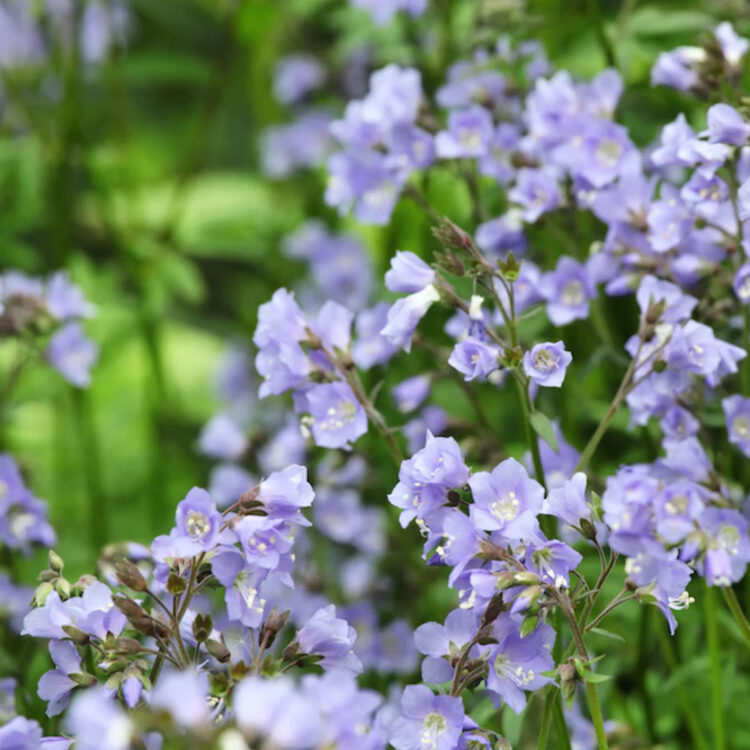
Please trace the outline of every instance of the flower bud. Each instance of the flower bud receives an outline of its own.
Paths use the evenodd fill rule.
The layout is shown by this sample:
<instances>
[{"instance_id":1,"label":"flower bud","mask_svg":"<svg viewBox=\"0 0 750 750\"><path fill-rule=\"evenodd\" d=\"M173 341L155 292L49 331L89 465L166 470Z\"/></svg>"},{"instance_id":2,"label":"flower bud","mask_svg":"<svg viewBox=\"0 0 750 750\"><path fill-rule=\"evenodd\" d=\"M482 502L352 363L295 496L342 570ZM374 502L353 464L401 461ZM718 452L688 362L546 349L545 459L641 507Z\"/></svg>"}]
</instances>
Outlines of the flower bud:
<instances>
[{"instance_id":1,"label":"flower bud","mask_svg":"<svg viewBox=\"0 0 750 750\"><path fill-rule=\"evenodd\" d=\"M52 583L45 581L37 587L31 602L32 606L40 607L43 606L47 597L54 589Z\"/></svg>"},{"instance_id":2,"label":"flower bud","mask_svg":"<svg viewBox=\"0 0 750 750\"><path fill-rule=\"evenodd\" d=\"M72 587L70 583L65 579L60 577L54 583L54 588L62 600L70 598L72 594Z\"/></svg>"},{"instance_id":3,"label":"flower bud","mask_svg":"<svg viewBox=\"0 0 750 750\"><path fill-rule=\"evenodd\" d=\"M197 614L192 625L192 631L195 638L198 643L202 643L208 639L213 629L213 622L210 614Z\"/></svg>"},{"instance_id":4,"label":"flower bud","mask_svg":"<svg viewBox=\"0 0 750 750\"><path fill-rule=\"evenodd\" d=\"M136 565L126 558L122 558L115 563L115 569L117 578L120 583L136 592L144 592L147 588L147 584L146 580Z\"/></svg>"},{"instance_id":5,"label":"flower bud","mask_svg":"<svg viewBox=\"0 0 750 750\"><path fill-rule=\"evenodd\" d=\"M53 550L49 550L48 555L48 563L49 567L54 573L61 574L64 566L64 563L61 557Z\"/></svg>"},{"instance_id":6,"label":"flower bud","mask_svg":"<svg viewBox=\"0 0 750 750\"><path fill-rule=\"evenodd\" d=\"M82 687L91 687L97 683L97 679L93 675L86 673L75 673L69 675L70 679L78 685Z\"/></svg>"},{"instance_id":7,"label":"flower bud","mask_svg":"<svg viewBox=\"0 0 750 750\"><path fill-rule=\"evenodd\" d=\"M209 654L222 663L225 663L229 661L231 656L230 652L224 644L218 640L212 639L208 639L205 644Z\"/></svg>"},{"instance_id":8,"label":"flower bud","mask_svg":"<svg viewBox=\"0 0 750 750\"><path fill-rule=\"evenodd\" d=\"M115 640L114 645L114 650L119 653L126 654L136 654L143 650L140 642L132 638L126 637L120 637Z\"/></svg>"},{"instance_id":9,"label":"flower bud","mask_svg":"<svg viewBox=\"0 0 750 750\"><path fill-rule=\"evenodd\" d=\"M145 612L134 600L122 595L115 595L113 598L113 602L116 607L130 620L134 618L140 618L145 617Z\"/></svg>"},{"instance_id":10,"label":"flower bud","mask_svg":"<svg viewBox=\"0 0 750 750\"><path fill-rule=\"evenodd\" d=\"M89 634L72 625L63 625L61 629L65 632L69 639L79 645L85 645L89 643L90 639Z\"/></svg>"},{"instance_id":11,"label":"flower bud","mask_svg":"<svg viewBox=\"0 0 750 750\"><path fill-rule=\"evenodd\" d=\"M447 218L443 217L437 226L432 229L433 234L442 244L446 246L464 250L470 249L473 245L473 241L471 235Z\"/></svg>"},{"instance_id":12,"label":"flower bud","mask_svg":"<svg viewBox=\"0 0 750 750\"><path fill-rule=\"evenodd\" d=\"M289 610L279 613L275 606L267 618L263 631L263 639L265 639L267 647L271 645L277 635L285 625L290 614Z\"/></svg>"}]
</instances>

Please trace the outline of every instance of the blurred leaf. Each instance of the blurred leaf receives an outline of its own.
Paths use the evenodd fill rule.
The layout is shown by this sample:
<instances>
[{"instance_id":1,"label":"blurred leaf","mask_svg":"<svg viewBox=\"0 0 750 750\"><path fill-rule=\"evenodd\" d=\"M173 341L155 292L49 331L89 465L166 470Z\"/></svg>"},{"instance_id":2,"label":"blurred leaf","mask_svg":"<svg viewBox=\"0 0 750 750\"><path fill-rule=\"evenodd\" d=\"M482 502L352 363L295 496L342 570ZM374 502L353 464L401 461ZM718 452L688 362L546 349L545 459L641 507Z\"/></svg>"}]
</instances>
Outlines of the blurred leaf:
<instances>
[{"instance_id":1,"label":"blurred leaf","mask_svg":"<svg viewBox=\"0 0 750 750\"><path fill-rule=\"evenodd\" d=\"M536 433L556 452L558 451L558 441L552 424L548 417L543 412L537 411L533 411L530 417L531 424Z\"/></svg>"}]
</instances>

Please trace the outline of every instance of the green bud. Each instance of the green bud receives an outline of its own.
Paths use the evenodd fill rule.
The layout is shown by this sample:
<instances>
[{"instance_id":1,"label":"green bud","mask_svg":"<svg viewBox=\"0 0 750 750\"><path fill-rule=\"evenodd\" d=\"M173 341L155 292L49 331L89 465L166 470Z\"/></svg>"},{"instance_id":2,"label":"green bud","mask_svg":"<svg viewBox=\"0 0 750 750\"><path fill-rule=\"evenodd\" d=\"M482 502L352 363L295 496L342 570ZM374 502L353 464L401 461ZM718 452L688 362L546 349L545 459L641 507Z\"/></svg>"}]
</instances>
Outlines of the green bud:
<instances>
[{"instance_id":1,"label":"green bud","mask_svg":"<svg viewBox=\"0 0 750 750\"><path fill-rule=\"evenodd\" d=\"M48 557L48 564L50 569L54 572L58 574L62 573L64 563L61 557L53 550L49 550Z\"/></svg>"},{"instance_id":2,"label":"green bud","mask_svg":"<svg viewBox=\"0 0 750 750\"><path fill-rule=\"evenodd\" d=\"M59 594L60 598L64 600L70 598L72 594L72 587L70 583L65 579L60 577L55 581L54 586L55 591Z\"/></svg>"},{"instance_id":3,"label":"green bud","mask_svg":"<svg viewBox=\"0 0 750 750\"><path fill-rule=\"evenodd\" d=\"M47 597L54 589L52 583L48 582L43 582L36 588L31 604L38 607L43 606Z\"/></svg>"},{"instance_id":4,"label":"green bud","mask_svg":"<svg viewBox=\"0 0 750 750\"><path fill-rule=\"evenodd\" d=\"M62 628L70 640L80 645L85 645L89 643L90 637L88 634L74 626L70 625L63 625Z\"/></svg>"},{"instance_id":5,"label":"green bud","mask_svg":"<svg viewBox=\"0 0 750 750\"><path fill-rule=\"evenodd\" d=\"M221 663L225 663L229 661L232 656L226 646L221 641L213 639L208 639L205 644L208 651L211 655Z\"/></svg>"},{"instance_id":6,"label":"green bud","mask_svg":"<svg viewBox=\"0 0 750 750\"><path fill-rule=\"evenodd\" d=\"M78 685L82 687L90 687L96 684L97 680L94 676L87 673L75 673L69 675L70 679Z\"/></svg>"},{"instance_id":7,"label":"green bud","mask_svg":"<svg viewBox=\"0 0 750 750\"><path fill-rule=\"evenodd\" d=\"M530 615L525 618L520 628L520 633L521 637L525 637L534 631L539 623L539 619L538 615Z\"/></svg>"}]
</instances>

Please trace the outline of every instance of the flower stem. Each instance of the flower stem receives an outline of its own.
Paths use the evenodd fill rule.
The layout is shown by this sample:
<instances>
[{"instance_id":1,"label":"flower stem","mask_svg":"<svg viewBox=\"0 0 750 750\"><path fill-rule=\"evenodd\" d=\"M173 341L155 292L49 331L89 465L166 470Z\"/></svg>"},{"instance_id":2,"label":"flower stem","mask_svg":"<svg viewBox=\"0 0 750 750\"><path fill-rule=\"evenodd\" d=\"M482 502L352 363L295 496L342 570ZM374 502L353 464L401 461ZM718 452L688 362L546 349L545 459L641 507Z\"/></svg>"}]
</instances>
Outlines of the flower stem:
<instances>
[{"instance_id":1,"label":"flower stem","mask_svg":"<svg viewBox=\"0 0 750 750\"><path fill-rule=\"evenodd\" d=\"M742 609L740 604L732 587L722 587L722 593L727 604L742 632L744 638L748 646L750 646L750 623Z\"/></svg>"},{"instance_id":2,"label":"flower stem","mask_svg":"<svg viewBox=\"0 0 750 750\"><path fill-rule=\"evenodd\" d=\"M705 604L706 638L709 655L710 667L711 700L712 710L714 750L725 750L726 745L724 725L722 685L721 658L716 614L717 610L715 592L712 587L706 585Z\"/></svg>"},{"instance_id":3,"label":"flower stem","mask_svg":"<svg viewBox=\"0 0 750 750\"><path fill-rule=\"evenodd\" d=\"M537 481L547 489L545 476L540 454L537 435L532 426L531 421L531 414L530 401L527 390L520 378L516 377L515 379L522 411L523 415L526 438L531 452L534 468Z\"/></svg>"}]
</instances>

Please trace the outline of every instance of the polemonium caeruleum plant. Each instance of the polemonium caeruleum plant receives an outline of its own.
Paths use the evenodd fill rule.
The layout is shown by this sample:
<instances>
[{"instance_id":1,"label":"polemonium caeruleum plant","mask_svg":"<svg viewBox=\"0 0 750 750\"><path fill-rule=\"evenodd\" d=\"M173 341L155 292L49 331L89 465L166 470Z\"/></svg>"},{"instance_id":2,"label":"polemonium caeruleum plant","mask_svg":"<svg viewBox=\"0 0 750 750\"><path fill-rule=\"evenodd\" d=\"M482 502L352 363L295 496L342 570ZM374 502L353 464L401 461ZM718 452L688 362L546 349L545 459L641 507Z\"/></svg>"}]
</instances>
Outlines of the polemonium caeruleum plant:
<instances>
[{"instance_id":1,"label":"polemonium caeruleum plant","mask_svg":"<svg viewBox=\"0 0 750 750\"><path fill-rule=\"evenodd\" d=\"M58 734L42 739L41 726L18 715L0 729L0 746L111 749L147 747L468 749L509 747L498 714L523 714L538 747L627 747L629 729L612 722L599 690L608 679L606 649L591 646L612 612L628 606L657 607L673 634L697 587L707 586L706 629L714 651L719 588L747 646L750 628L735 590L750 560L746 497L726 442L750 452L750 374L746 353L749 326L745 224L750 216L750 127L735 87L749 43L722 23L702 46L664 53L654 67L652 82L705 96L721 93L696 129L682 116L664 126L657 143L641 149L615 117L623 83L611 68L587 82L551 68L539 44L503 40L453 64L437 87L424 85L423 70L389 63L334 119L306 104L328 75L318 60L296 55L279 65L274 90L280 102L300 112L294 124L266 134L265 167L275 178L328 159L327 204L363 223L387 226L401 201L412 201L433 225L436 252L429 260L407 249L394 252L383 282L390 295L378 301L375 274L359 241L312 221L287 239L283 253L309 265L309 281L295 290L279 288L260 309L251 347L242 341L228 351L216 383L222 406L197 437L198 452L215 461L207 488L192 487L176 506L173 525L149 544L110 546L101 557L98 575L67 581L61 558L52 552L28 613L20 604L13 620L26 636L46 642L51 661L37 688L49 716L61 716ZM79 325L91 308L64 276L43 281L3 276L3 316L9 332L77 385L85 385L94 354ZM578 448L565 436L553 398L584 371L567 326L591 319L603 298L629 296L630 336L617 359L621 383ZM417 528L422 566L397 572L421 582L441 569L451 607L441 617L377 611L389 585L379 575L391 562L386 529L396 514L404 535ZM653 459L597 469L596 452L616 419L626 412L632 426L659 429ZM424 188L434 170L447 169L467 187L475 222L464 227L434 207ZM8 513L9 547L54 541L40 512ZM466 425L432 401L433 385L454 380L476 408L475 423ZM389 455L388 493L375 505L362 501L375 465L360 447L366 439ZM480 397L488 388L518 402L517 418L497 431L486 421ZM536 245L537 229L558 215L569 221L573 250L561 254ZM3 475L9 506L38 507L8 456ZM409 376L391 389L395 409L387 410L381 376L395 357L414 363ZM359 3L383 23L401 11L418 16L426 3ZM577 247L577 221L595 221L601 236L593 247ZM708 747L702 728L687 719L694 747Z\"/></svg>"}]
</instances>

